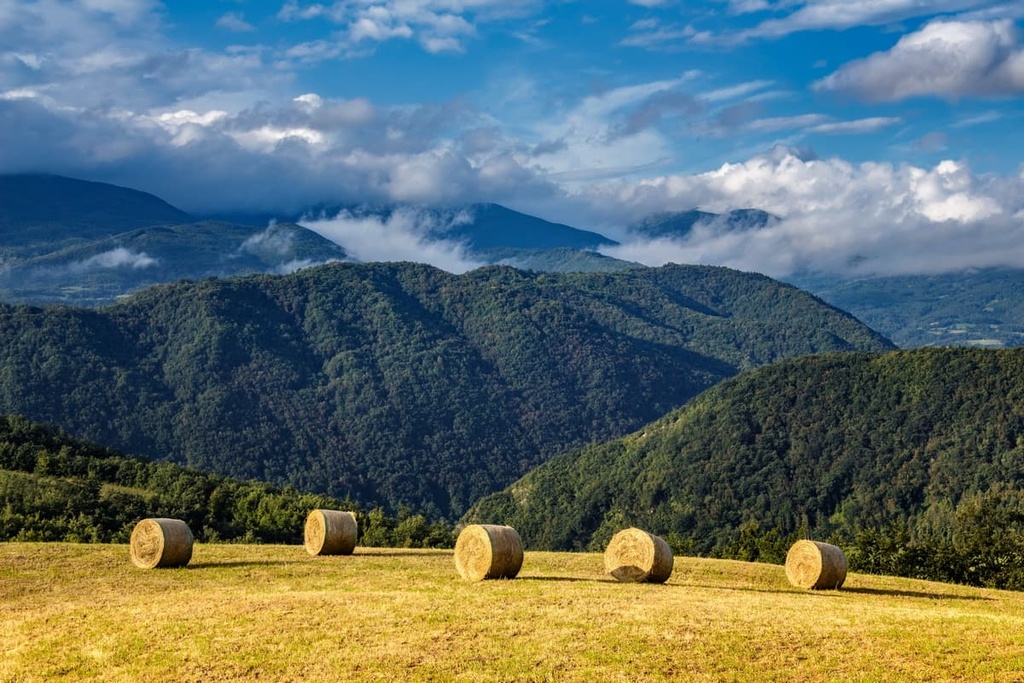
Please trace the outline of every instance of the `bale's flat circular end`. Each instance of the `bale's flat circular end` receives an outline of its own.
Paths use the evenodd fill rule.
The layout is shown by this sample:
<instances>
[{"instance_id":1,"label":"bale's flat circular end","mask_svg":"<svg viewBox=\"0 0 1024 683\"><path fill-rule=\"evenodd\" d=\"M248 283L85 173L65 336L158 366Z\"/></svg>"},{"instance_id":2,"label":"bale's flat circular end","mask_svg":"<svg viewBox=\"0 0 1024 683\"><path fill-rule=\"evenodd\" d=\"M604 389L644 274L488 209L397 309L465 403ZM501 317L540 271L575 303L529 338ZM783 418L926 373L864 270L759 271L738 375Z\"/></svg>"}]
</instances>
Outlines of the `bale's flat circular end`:
<instances>
[{"instance_id":1,"label":"bale's flat circular end","mask_svg":"<svg viewBox=\"0 0 1024 683\"><path fill-rule=\"evenodd\" d=\"M462 578L471 581L503 578L512 579L519 573L523 562L523 552L521 539L513 528L500 525L469 525L463 529L457 540L454 553L456 570Z\"/></svg>"},{"instance_id":2,"label":"bale's flat circular end","mask_svg":"<svg viewBox=\"0 0 1024 683\"><path fill-rule=\"evenodd\" d=\"M304 528L304 545L309 555L348 555L352 553L356 545L358 534L358 525L354 513L346 511L315 509L308 514Z\"/></svg>"},{"instance_id":3,"label":"bale's flat circular end","mask_svg":"<svg viewBox=\"0 0 1024 683\"><path fill-rule=\"evenodd\" d=\"M840 588L845 580L848 566L845 555L839 547L826 543L808 540L800 540L793 544L787 554L785 565L786 576L790 583L797 587L816 590Z\"/></svg>"},{"instance_id":4,"label":"bale's flat circular end","mask_svg":"<svg viewBox=\"0 0 1024 683\"><path fill-rule=\"evenodd\" d=\"M604 556L605 570L620 582L632 582L664 583L670 577L674 564L674 559L671 549L663 539L638 528L627 528L614 535L606 549Z\"/></svg>"},{"instance_id":5,"label":"bale's flat circular end","mask_svg":"<svg viewBox=\"0 0 1024 683\"><path fill-rule=\"evenodd\" d=\"M187 524L181 520L162 518L150 518L139 521L130 536L130 559L135 566L144 569L151 569L161 567L178 567L187 565L192 556L193 536Z\"/></svg>"}]
</instances>

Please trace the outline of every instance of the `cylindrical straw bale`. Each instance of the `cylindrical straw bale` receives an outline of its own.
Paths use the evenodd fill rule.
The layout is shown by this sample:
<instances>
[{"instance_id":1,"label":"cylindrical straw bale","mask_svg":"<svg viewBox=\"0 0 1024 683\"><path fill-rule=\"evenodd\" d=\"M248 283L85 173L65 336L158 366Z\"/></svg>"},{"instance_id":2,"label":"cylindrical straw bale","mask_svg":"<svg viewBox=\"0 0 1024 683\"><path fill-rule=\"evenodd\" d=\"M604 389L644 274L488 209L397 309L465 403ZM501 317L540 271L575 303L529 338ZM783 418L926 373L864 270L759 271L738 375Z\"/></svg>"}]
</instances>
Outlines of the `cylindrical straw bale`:
<instances>
[{"instance_id":1,"label":"cylindrical straw bale","mask_svg":"<svg viewBox=\"0 0 1024 683\"><path fill-rule=\"evenodd\" d=\"M469 525L462 530L457 540L454 553L456 569L460 576L466 580L475 581L504 578L511 579L515 578L521 568L524 558L522 543L518 533L511 527L499 525Z\"/></svg>"},{"instance_id":2,"label":"cylindrical straw bale","mask_svg":"<svg viewBox=\"0 0 1024 683\"><path fill-rule=\"evenodd\" d=\"M799 540L791 546L787 554L785 565L785 572L790 583L795 586L807 589L839 589L845 581L848 565L846 557L842 550L837 546L822 542L807 540Z\"/></svg>"},{"instance_id":3,"label":"cylindrical straw bale","mask_svg":"<svg viewBox=\"0 0 1024 683\"><path fill-rule=\"evenodd\" d=\"M605 570L620 582L631 582L665 583L673 571L674 560L671 548L663 539L638 528L627 528L614 535L606 549L604 556Z\"/></svg>"},{"instance_id":4,"label":"cylindrical straw bale","mask_svg":"<svg viewBox=\"0 0 1024 683\"><path fill-rule=\"evenodd\" d=\"M133 564L140 568L147 569L186 566L191 559L193 548L193 535L187 524L181 520L165 518L149 518L138 522L130 536L130 557Z\"/></svg>"},{"instance_id":5,"label":"cylindrical straw bale","mask_svg":"<svg viewBox=\"0 0 1024 683\"><path fill-rule=\"evenodd\" d=\"M351 555L356 545L358 533L358 524L354 513L346 511L315 509L308 514L304 529L304 544L307 551L310 555Z\"/></svg>"}]
</instances>

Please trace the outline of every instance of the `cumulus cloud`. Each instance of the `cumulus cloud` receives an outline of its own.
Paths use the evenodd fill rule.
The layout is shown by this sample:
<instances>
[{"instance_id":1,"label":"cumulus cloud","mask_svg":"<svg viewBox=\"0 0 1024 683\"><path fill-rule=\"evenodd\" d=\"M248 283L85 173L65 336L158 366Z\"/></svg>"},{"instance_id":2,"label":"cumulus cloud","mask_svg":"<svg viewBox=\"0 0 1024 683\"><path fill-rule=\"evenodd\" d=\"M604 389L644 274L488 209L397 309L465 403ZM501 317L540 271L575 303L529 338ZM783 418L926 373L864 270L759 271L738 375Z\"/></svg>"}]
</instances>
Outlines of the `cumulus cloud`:
<instances>
[{"instance_id":1,"label":"cumulus cloud","mask_svg":"<svg viewBox=\"0 0 1024 683\"><path fill-rule=\"evenodd\" d=\"M327 19L341 28L331 41L313 41L293 47L290 55L312 61L358 55L363 46L394 40L416 40L424 50L431 53L462 52L467 42L476 35L478 24L527 13L538 4L539 0L462 0L456 3L449 0L383 0L371 3L360 0L339 0L329 5L301 3L296 0L289 0L278 13L278 18L284 21Z\"/></svg>"},{"instance_id":2,"label":"cumulus cloud","mask_svg":"<svg viewBox=\"0 0 1024 683\"><path fill-rule=\"evenodd\" d=\"M446 226L438 223L438 213L402 208L385 215L360 215L347 211L341 211L332 218L302 219L301 224L339 245L360 261L412 261L430 264L453 273L461 273L484 265L468 256L466 247L460 243L436 237L445 231ZM461 220L459 214L448 217L450 221Z\"/></svg>"},{"instance_id":3,"label":"cumulus cloud","mask_svg":"<svg viewBox=\"0 0 1024 683\"><path fill-rule=\"evenodd\" d=\"M175 46L164 37L159 3L145 1L79 0L64 2L16 2L6 3L6 15L0 25L0 92L20 89L35 91L67 108L117 107L137 111L214 92L233 93L246 91L254 101L269 88L288 79L285 75L267 71L258 52L243 50L216 52Z\"/></svg>"},{"instance_id":4,"label":"cumulus cloud","mask_svg":"<svg viewBox=\"0 0 1024 683\"><path fill-rule=\"evenodd\" d=\"M141 187L189 211L198 212L234 207L256 210L297 209L323 200L365 202L409 201L413 202L512 201L521 196L542 196L554 192L554 186L512 153L513 146L499 136L493 143L481 146L479 136L451 137L453 125L470 131L474 122L484 123L477 114L456 103L380 108L364 100L331 100L309 92L277 106L263 103L237 111L177 109L136 113L119 108L71 107L46 97L26 93L21 97L0 98L0 117L12 125L0 126L0 172L46 171Z\"/></svg>"},{"instance_id":5,"label":"cumulus cloud","mask_svg":"<svg viewBox=\"0 0 1024 683\"><path fill-rule=\"evenodd\" d=\"M815 84L816 89L851 94L868 101L896 101L917 96L935 96L955 100L965 96L1004 96L1024 93L1024 48L1021 44L1019 33L1011 20L990 21L932 21L920 30L902 37L893 48L850 63Z\"/></svg>"},{"instance_id":6,"label":"cumulus cloud","mask_svg":"<svg viewBox=\"0 0 1024 683\"><path fill-rule=\"evenodd\" d=\"M866 163L855 165L839 159L804 159L790 150L782 149L736 164L726 164L712 172L688 176L669 176L633 184L614 184L591 190L588 199L607 212L617 213L623 223L668 207L687 208L696 206L715 212L754 206L779 216L780 220L757 230L737 230L721 222L697 226L684 240L628 241L620 247L601 249L607 255L654 265L670 261L721 264L781 277L797 272L819 271L855 275L930 273L998 265L1024 267L1024 225L1020 212L1024 202L1024 179L978 177L962 162L946 160L929 169L906 164Z\"/></svg>"}]
</instances>

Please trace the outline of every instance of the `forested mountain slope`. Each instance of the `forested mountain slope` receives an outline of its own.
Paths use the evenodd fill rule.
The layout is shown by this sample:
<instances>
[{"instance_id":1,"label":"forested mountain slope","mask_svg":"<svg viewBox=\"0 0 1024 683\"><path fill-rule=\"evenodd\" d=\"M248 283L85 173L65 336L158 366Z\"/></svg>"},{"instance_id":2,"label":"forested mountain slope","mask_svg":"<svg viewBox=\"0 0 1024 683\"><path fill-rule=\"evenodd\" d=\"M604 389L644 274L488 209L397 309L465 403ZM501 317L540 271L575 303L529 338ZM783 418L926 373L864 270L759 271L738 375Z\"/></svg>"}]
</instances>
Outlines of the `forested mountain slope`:
<instances>
[{"instance_id":1,"label":"forested mountain slope","mask_svg":"<svg viewBox=\"0 0 1024 683\"><path fill-rule=\"evenodd\" d=\"M501 522L515 526L529 547L559 549L600 548L617 529L633 524L672 538L677 545L702 553L720 552L739 537L741 527L851 539L860 532L902 524L912 539L949 542L959 506L985 504L990 511L1006 510L1024 520L1024 349L1000 350L945 348L873 354L833 354L788 360L729 379L672 413L625 438L558 456L501 492L482 500L465 519Z\"/></svg>"},{"instance_id":2,"label":"forested mountain slope","mask_svg":"<svg viewBox=\"0 0 1024 683\"><path fill-rule=\"evenodd\" d=\"M880 277L842 280L831 276L793 276L790 281L838 307L848 311L904 348L923 346L962 345L985 347L1008 347L1024 345L1024 269L1004 268L987 268L947 274Z\"/></svg>"},{"instance_id":3,"label":"forested mountain slope","mask_svg":"<svg viewBox=\"0 0 1024 683\"><path fill-rule=\"evenodd\" d=\"M719 268L674 266L606 274L537 275L495 266L456 276L422 264L335 264L278 276L213 279L154 287L104 310L0 306L0 411L60 426L73 434L125 451L186 464L227 475L284 483L372 504L406 505L433 517L458 515L483 494L496 491L557 452L628 433L740 370L811 352L891 349L891 344L851 317L794 288L760 276Z\"/></svg>"},{"instance_id":4,"label":"forested mountain slope","mask_svg":"<svg viewBox=\"0 0 1024 683\"><path fill-rule=\"evenodd\" d=\"M292 488L278 488L264 482L236 480L168 463L159 463L125 455L33 423L22 417L0 415L0 541L127 542L137 521L149 517L169 517L186 521L197 541L225 541L301 543L305 519L311 509L326 508L356 512L361 545L452 546L451 529L440 522L429 526L423 516L405 515L400 519L388 518L380 509L366 513L349 501L341 501L322 495L302 493Z\"/></svg>"},{"instance_id":5,"label":"forested mountain slope","mask_svg":"<svg viewBox=\"0 0 1024 683\"><path fill-rule=\"evenodd\" d=\"M95 306L113 303L123 295L151 285L212 276L220 277L258 273L287 273L303 267L335 260L350 260L342 247L311 231L295 224L277 223L263 229L231 223L204 221L177 225L152 226L58 248L38 254L13 258L0 269L0 300L41 305L52 303Z\"/></svg>"}]
</instances>

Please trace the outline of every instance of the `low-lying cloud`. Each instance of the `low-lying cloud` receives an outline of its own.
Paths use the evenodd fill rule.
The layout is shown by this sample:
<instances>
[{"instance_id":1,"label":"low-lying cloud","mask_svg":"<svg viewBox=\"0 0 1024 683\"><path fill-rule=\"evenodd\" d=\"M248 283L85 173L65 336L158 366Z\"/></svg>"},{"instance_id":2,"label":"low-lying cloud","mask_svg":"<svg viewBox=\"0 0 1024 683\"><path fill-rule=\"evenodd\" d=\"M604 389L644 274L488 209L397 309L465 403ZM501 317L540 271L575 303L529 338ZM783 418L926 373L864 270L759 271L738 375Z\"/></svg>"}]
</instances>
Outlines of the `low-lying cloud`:
<instances>
[{"instance_id":1,"label":"low-lying cloud","mask_svg":"<svg viewBox=\"0 0 1024 683\"><path fill-rule=\"evenodd\" d=\"M158 259L151 257L144 252L138 252L122 247L118 247L70 264L66 267L69 272L79 274L99 270L125 269L138 270L158 265Z\"/></svg>"},{"instance_id":2,"label":"low-lying cloud","mask_svg":"<svg viewBox=\"0 0 1024 683\"><path fill-rule=\"evenodd\" d=\"M343 247L350 255L361 261L410 261L430 264L452 273L462 273L485 264L473 258L462 243L437 237L449 226L439 223L438 213L400 207L390 213L362 215L347 211L341 211L333 217L300 220L300 224ZM465 220L457 212L448 219L452 221Z\"/></svg>"},{"instance_id":3,"label":"low-lying cloud","mask_svg":"<svg viewBox=\"0 0 1024 683\"><path fill-rule=\"evenodd\" d=\"M600 194L591 194L591 200L620 215L622 224L669 206L700 208L715 212L754 206L781 218L760 229L737 229L719 221L696 226L684 239L644 240L622 233L623 245L600 250L609 256L654 265L670 262L718 264L780 277L799 272L828 272L853 276L934 273L995 266L1024 267L1024 178L976 177L965 164L946 160L929 169L905 164L872 163L853 164L837 159L805 159L791 150L780 149L740 164L727 164L714 171L698 175L664 177L638 184L606 185Z\"/></svg>"}]
</instances>

